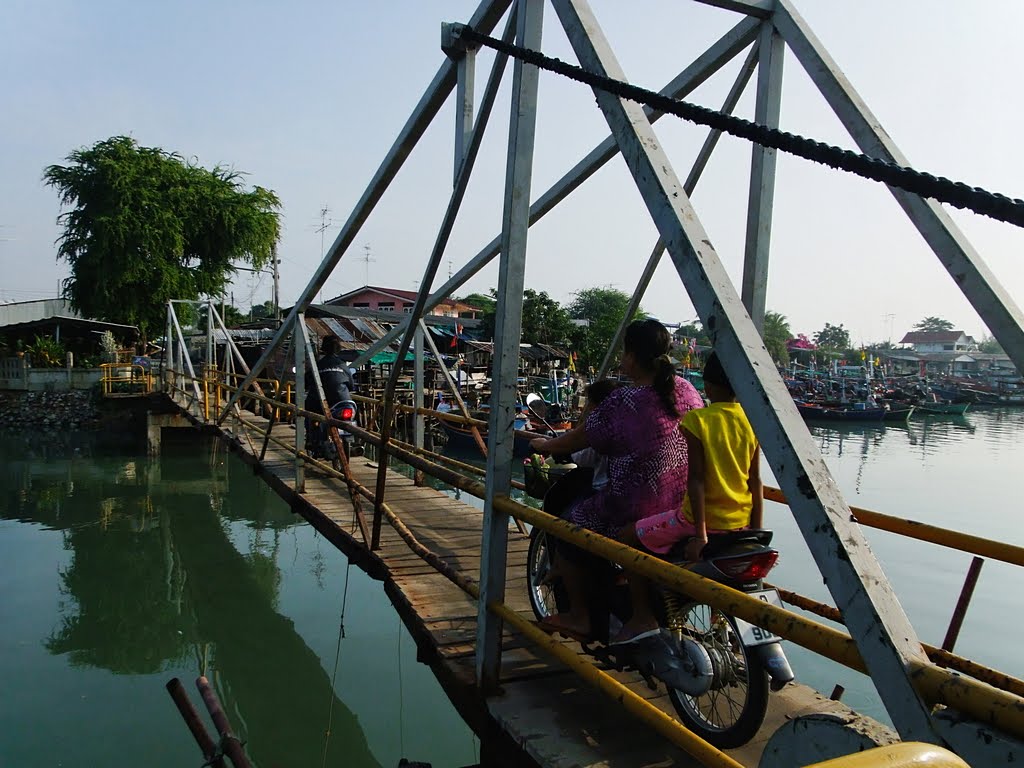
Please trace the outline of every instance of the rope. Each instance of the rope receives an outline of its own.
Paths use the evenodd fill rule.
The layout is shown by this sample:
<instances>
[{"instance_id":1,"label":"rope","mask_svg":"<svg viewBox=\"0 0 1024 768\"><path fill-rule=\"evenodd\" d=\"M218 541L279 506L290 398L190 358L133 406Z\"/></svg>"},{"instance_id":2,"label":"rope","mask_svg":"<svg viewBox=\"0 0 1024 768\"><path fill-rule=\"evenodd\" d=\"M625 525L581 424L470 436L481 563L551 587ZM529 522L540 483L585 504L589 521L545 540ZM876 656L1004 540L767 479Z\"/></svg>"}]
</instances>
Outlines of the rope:
<instances>
[{"instance_id":1,"label":"rope","mask_svg":"<svg viewBox=\"0 0 1024 768\"><path fill-rule=\"evenodd\" d=\"M527 63L628 100L645 105L659 112L672 115L749 141L916 194L1018 226L1024 226L1024 201L952 180L766 126L687 102L670 98L662 94L591 72L536 51L520 47L480 33L465 25L460 32L467 41L488 47Z\"/></svg>"},{"instance_id":2,"label":"rope","mask_svg":"<svg viewBox=\"0 0 1024 768\"><path fill-rule=\"evenodd\" d=\"M347 560L339 626L339 632L331 681L331 692L327 728L325 734L325 741L322 762L322 767L326 768L333 718L333 706L337 696L334 692L340 657L341 642L345 637L345 627L344 622L347 603L347 598L351 561Z\"/></svg>"}]
</instances>

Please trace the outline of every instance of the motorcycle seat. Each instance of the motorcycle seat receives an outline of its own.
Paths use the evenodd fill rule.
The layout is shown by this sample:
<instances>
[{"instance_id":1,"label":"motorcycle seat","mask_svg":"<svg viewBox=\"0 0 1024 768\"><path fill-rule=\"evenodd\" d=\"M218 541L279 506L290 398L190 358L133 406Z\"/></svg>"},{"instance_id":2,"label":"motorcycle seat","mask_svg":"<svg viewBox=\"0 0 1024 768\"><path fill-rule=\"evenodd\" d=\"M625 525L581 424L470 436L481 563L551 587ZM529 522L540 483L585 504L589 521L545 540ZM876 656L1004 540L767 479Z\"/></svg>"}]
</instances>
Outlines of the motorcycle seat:
<instances>
[{"instance_id":1,"label":"motorcycle seat","mask_svg":"<svg viewBox=\"0 0 1024 768\"><path fill-rule=\"evenodd\" d=\"M709 541L702 551L701 558L706 559L717 556L730 549L742 544L754 544L762 546L768 546L773 538L773 531L769 529L746 529L742 530L709 533L708 537ZM672 562L678 564L686 562L683 553L689 539L683 539L674 545L666 557Z\"/></svg>"}]
</instances>

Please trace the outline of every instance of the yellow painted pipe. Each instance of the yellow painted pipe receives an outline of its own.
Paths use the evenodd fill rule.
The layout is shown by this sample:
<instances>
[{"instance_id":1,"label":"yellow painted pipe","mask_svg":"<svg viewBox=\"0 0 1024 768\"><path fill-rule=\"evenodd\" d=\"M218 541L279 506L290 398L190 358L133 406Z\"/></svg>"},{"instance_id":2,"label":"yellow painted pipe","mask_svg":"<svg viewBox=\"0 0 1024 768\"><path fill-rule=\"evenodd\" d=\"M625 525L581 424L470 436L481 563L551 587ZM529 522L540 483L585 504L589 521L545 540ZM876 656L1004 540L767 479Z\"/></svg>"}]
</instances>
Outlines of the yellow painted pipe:
<instances>
[{"instance_id":1,"label":"yellow painted pipe","mask_svg":"<svg viewBox=\"0 0 1024 768\"><path fill-rule=\"evenodd\" d=\"M568 667L585 681L624 706L626 710L705 765L714 768L742 768L742 764L683 727L679 722L567 647L554 636L548 634L504 604L493 602L488 604L488 608L534 643L543 651Z\"/></svg>"},{"instance_id":2,"label":"yellow painted pipe","mask_svg":"<svg viewBox=\"0 0 1024 768\"><path fill-rule=\"evenodd\" d=\"M900 518L857 507L850 507L855 519L862 525L897 534L1020 566L1024 566L1024 547L1017 546L935 526L908 519ZM784 504L788 503L782 490L773 487L764 486L764 499Z\"/></svg>"},{"instance_id":3,"label":"yellow painted pipe","mask_svg":"<svg viewBox=\"0 0 1024 768\"><path fill-rule=\"evenodd\" d=\"M876 748L807 766L804 768L971 768L968 764L955 754L941 747L917 742L902 742L896 744Z\"/></svg>"},{"instance_id":4,"label":"yellow painted pipe","mask_svg":"<svg viewBox=\"0 0 1024 768\"><path fill-rule=\"evenodd\" d=\"M857 671L867 672L855 643L849 635L772 605L585 529L581 529L565 521L518 503L499 495L494 501L495 508L649 578L670 589L687 595L770 631ZM913 680L924 700L930 704L946 704L981 722L992 725L1018 737L1024 737L1024 699L942 669L922 659L911 663ZM402 461L442 476L453 473L396 446L390 446L389 451ZM467 479L459 486L476 496L481 494L482 484ZM373 434L359 428L350 426L351 431L374 444L380 442ZM306 414L291 406L292 413ZM255 400L266 400L262 396L251 395Z\"/></svg>"}]
</instances>

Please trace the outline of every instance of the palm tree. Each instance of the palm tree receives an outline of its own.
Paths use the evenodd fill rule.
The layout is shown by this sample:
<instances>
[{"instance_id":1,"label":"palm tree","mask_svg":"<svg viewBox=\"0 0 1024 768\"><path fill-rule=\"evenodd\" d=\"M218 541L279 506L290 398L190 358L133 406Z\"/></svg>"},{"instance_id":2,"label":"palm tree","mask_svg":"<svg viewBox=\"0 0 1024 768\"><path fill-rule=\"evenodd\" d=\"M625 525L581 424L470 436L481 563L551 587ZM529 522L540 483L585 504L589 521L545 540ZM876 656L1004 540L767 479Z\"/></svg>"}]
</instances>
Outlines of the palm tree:
<instances>
[{"instance_id":1,"label":"palm tree","mask_svg":"<svg viewBox=\"0 0 1024 768\"><path fill-rule=\"evenodd\" d=\"M786 343L793 337L786 317L780 313L772 311L767 311L764 320L763 340L768 351L777 364L784 366L789 363L789 355Z\"/></svg>"}]
</instances>

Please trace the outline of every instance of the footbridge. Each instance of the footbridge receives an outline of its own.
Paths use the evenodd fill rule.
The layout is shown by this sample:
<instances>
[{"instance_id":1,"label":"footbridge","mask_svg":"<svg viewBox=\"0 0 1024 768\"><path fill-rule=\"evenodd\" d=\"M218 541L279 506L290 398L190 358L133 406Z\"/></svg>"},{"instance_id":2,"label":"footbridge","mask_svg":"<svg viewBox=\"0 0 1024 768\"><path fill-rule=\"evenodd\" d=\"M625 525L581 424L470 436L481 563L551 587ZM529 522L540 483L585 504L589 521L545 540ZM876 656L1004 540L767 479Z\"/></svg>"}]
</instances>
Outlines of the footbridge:
<instances>
[{"instance_id":1,"label":"footbridge","mask_svg":"<svg viewBox=\"0 0 1024 768\"><path fill-rule=\"evenodd\" d=\"M865 748L836 735L834 705L797 686L775 697L775 710L761 737L736 753L724 754L680 727L658 695L627 675L600 668L570 645L539 632L524 616L524 533L530 525L623 565L690 599L710 604L871 677L901 743L871 765L898 765L899 753L924 748L931 765L957 765L940 751L949 749L972 765L995 765L1020 759L1024 734L1024 683L921 641L868 545L866 528L878 527L1023 566L1022 549L848 506L762 343L777 152L787 152L883 183L1019 369L1024 371L1024 316L943 207L961 206L1017 226L1024 222L1024 203L913 169L790 0L697 0L736 15L737 23L658 92L631 85L587 0L484 0L467 23L442 27L443 61L319 266L258 361L249 367L228 340L229 355L218 360L211 335L205 351L189 349L171 305L162 385L190 417L234 443L294 507L356 561L382 578L432 666L474 725L507 734L541 765L805 765ZM598 536L576 530L512 498L513 426L528 230L608 161L620 154L659 234L601 372L607 371L626 322L638 306L666 251L727 370L779 485L770 498L790 508L833 600L829 607L784 591L785 600L801 612L762 603ZM396 389L402 366L394 365L381 398L364 404L373 421L352 429L377 457L327 466L306 452L305 418L319 419L305 404L323 398L322 387L306 392L303 376L275 377L271 363L286 359L301 373L313 357L305 314L444 103L453 97L456 108L453 187L410 312L356 361L357 365L391 344L400 361L414 348L417 382L423 369L423 316L497 257L499 275L489 422L426 412L420 383L411 406L397 402ZM502 231L442 285L434 287L509 60L513 69ZM538 81L544 77L569 77L591 90L611 133L548 190L536 196L532 184ZM752 142L742 284L733 285L690 199L722 132ZM779 131L782 61L789 50L862 151L853 153ZM482 473L427 451L423 437L425 417L457 419L487 435ZM709 134L685 179L677 173L652 124L667 115L705 125ZM696 108L684 99L736 56L744 62L720 112ZM543 17L552 10L578 61L569 65L543 55ZM805 758L771 744L793 723L819 752ZM482 47L497 51L481 100L475 100L475 54ZM420 482L419 472L483 500L480 512ZM756 71L756 105L752 123L730 114ZM213 305L207 303L208 328L223 327ZM806 611L841 623L846 630L808 618ZM590 686L610 695L605 700L585 692ZM634 726L660 738L634 736Z\"/></svg>"}]
</instances>

